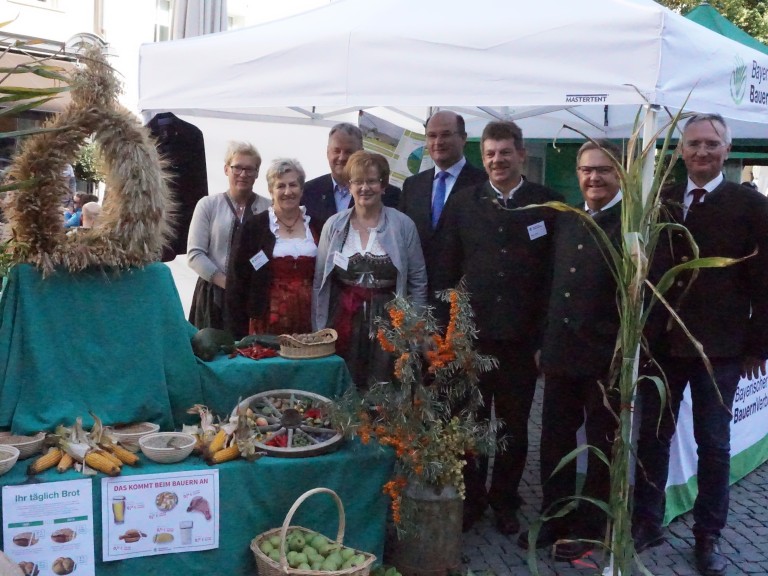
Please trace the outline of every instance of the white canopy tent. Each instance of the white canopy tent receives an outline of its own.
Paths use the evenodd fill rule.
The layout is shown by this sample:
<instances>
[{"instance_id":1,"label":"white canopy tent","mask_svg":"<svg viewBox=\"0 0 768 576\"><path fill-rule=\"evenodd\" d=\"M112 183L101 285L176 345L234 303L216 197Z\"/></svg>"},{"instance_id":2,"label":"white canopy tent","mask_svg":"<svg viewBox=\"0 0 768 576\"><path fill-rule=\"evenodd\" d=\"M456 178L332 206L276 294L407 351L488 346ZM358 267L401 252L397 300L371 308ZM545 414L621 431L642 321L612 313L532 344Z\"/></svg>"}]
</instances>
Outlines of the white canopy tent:
<instances>
[{"instance_id":1,"label":"white canopy tent","mask_svg":"<svg viewBox=\"0 0 768 576\"><path fill-rule=\"evenodd\" d=\"M766 136L763 122L768 122L768 56L716 34L648 0L591 0L585 3L565 0L540 0L524 8L506 0L478 0L458 6L438 0L342 0L293 17L245 29L170 42L143 45L140 54L140 107L145 116L168 110L180 115L322 125L326 126L361 108L382 107L399 112L404 124L423 122L430 106L460 110L467 118L470 134L477 134L489 118L509 118L519 121L527 137L552 137L567 123L595 136L627 137L639 107L646 103L677 110L687 100L687 110L719 112L733 121L735 134L744 137Z\"/></svg>"}]
</instances>

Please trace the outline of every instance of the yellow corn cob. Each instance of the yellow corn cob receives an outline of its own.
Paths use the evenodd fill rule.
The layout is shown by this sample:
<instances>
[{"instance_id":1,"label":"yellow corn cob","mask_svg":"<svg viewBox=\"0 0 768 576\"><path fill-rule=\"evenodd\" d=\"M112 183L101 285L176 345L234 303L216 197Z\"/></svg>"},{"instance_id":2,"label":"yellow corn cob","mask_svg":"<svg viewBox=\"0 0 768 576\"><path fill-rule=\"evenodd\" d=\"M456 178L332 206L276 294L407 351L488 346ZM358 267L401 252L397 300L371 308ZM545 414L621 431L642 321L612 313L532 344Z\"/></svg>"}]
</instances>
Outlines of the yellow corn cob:
<instances>
[{"instance_id":1,"label":"yellow corn cob","mask_svg":"<svg viewBox=\"0 0 768 576\"><path fill-rule=\"evenodd\" d=\"M120 474L120 467L114 464L111 460L104 456L103 452L90 451L85 458L85 464L96 470L104 473L110 476L115 476Z\"/></svg>"},{"instance_id":2,"label":"yellow corn cob","mask_svg":"<svg viewBox=\"0 0 768 576\"><path fill-rule=\"evenodd\" d=\"M116 444L110 444L107 449L123 463L131 466L135 466L139 461L138 456L121 446Z\"/></svg>"},{"instance_id":3,"label":"yellow corn cob","mask_svg":"<svg viewBox=\"0 0 768 576\"><path fill-rule=\"evenodd\" d=\"M225 444L227 437L227 433L223 430L219 430L211 441L208 446L208 452L212 455L223 448Z\"/></svg>"},{"instance_id":4,"label":"yellow corn cob","mask_svg":"<svg viewBox=\"0 0 768 576\"><path fill-rule=\"evenodd\" d=\"M221 449L214 453L210 457L210 464L216 464L221 463L236 459L240 456L240 452L238 447L236 443L233 443L232 445L226 448Z\"/></svg>"},{"instance_id":5,"label":"yellow corn cob","mask_svg":"<svg viewBox=\"0 0 768 576\"><path fill-rule=\"evenodd\" d=\"M38 474L58 464L62 458L63 452L60 448L51 448L46 454L36 459L33 463L29 465L27 473L30 475Z\"/></svg>"},{"instance_id":6,"label":"yellow corn cob","mask_svg":"<svg viewBox=\"0 0 768 576\"><path fill-rule=\"evenodd\" d=\"M117 456L107 451L102 449L95 451L109 460L119 468L122 468L123 463Z\"/></svg>"},{"instance_id":7,"label":"yellow corn cob","mask_svg":"<svg viewBox=\"0 0 768 576\"><path fill-rule=\"evenodd\" d=\"M74 458L70 455L68 453L64 453L61 458L57 466L57 470L60 474L64 472L73 466L74 462Z\"/></svg>"}]
</instances>

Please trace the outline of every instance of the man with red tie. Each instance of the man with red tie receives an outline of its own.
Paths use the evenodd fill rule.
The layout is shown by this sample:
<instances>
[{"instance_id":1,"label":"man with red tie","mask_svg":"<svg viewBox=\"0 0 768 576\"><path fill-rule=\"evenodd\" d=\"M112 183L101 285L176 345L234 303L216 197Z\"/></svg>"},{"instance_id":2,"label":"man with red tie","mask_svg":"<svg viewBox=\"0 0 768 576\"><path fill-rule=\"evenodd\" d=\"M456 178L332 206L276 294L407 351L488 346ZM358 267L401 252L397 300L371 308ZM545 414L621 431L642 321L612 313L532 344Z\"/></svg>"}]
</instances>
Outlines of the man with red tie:
<instances>
[{"instance_id":1,"label":"man with red tie","mask_svg":"<svg viewBox=\"0 0 768 576\"><path fill-rule=\"evenodd\" d=\"M740 376L755 377L765 374L768 346L768 200L755 190L724 180L722 169L731 147L731 133L723 118L716 114L696 114L687 121L682 138L682 156L688 172L688 180L661 193L666 220L685 226L699 247L699 257L726 257L745 260L724 268L702 268L689 287L690 273L680 274L665 297L692 335L701 345L712 366L713 379L689 337L661 303L656 303L645 331L651 354L648 372L664 374L669 392L663 409L655 383L643 379L639 386L641 413L633 518L633 536L637 552L663 543L664 492L668 474L670 446L684 389L690 382L694 433L698 449L698 494L693 507L696 566L704 576L722 576L728 563L717 544L727 519L729 502L730 442L731 409ZM669 228L660 239L653 260L650 278L655 283L670 268L695 257L683 230Z\"/></svg>"}]
</instances>

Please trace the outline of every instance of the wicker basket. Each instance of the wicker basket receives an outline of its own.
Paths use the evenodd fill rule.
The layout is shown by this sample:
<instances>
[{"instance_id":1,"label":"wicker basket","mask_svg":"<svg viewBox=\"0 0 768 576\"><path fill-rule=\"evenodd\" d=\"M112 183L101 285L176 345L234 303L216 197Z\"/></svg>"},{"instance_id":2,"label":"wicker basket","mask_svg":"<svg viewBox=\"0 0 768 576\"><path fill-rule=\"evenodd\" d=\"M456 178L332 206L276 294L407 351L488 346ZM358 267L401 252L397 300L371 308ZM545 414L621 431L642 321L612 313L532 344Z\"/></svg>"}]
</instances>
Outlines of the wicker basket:
<instances>
[{"instance_id":1,"label":"wicker basket","mask_svg":"<svg viewBox=\"0 0 768 576\"><path fill-rule=\"evenodd\" d=\"M339 516L339 526L336 541L339 545L343 545L345 525L345 515L341 500L333 490L321 487L307 491L296 500L288 512L281 528L276 528L263 533L252 540L250 547L255 556L259 576L282 576L286 575L303 576L315 576L323 574L329 576L369 576L371 566L376 559L375 555L360 551L366 558L365 562L360 566L333 571L318 571L294 569L289 566L286 555L286 544L288 530L299 530L306 534L313 531L299 526L289 526L293 516L299 507L306 499L315 494L324 493L331 495L334 499L337 505ZM272 560L259 549L260 544L274 535L279 535L281 540L279 564Z\"/></svg>"},{"instance_id":2,"label":"wicker basket","mask_svg":"<svg viewBox=\"0 0 768 576\"><path fill-rule=\"evenodd\" d=\"M296 334L292 335L284 334L279 336L280 350L280 356L291 359L308 359L324 357L335 353L335 343L337 339L337 331L327 328L311 334Z\"/></svg>"}]
</instances>

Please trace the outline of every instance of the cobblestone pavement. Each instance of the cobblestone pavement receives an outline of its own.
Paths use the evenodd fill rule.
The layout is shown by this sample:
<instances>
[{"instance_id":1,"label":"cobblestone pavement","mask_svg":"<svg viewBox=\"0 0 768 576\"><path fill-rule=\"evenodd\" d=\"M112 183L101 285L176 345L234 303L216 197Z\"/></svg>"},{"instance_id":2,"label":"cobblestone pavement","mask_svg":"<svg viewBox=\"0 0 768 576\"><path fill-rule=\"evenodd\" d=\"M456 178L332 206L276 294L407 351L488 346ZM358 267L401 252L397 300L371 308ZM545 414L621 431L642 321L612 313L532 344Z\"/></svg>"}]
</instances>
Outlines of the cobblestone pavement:
<instances>
[{"instance_id":1,"label":"cobblestone pavement","mask_svg":"<svg viewBox=\"0 0 768 576\"><path fill-rule=\"evenodd\" d=\"M721 549L730 561L727 576L751 575L768 575L768 461L732 487L728 525L721 540ZM494 529L492 513L488 510L484 518L465 534L462 553L466 568L476 573L491 572L497 576L522 576L530 574L527 564L527 552L517 545L517 535L509 537L501 535ZM653 576L697 576L693 556L692 514L688 513L674 520L666 530L667 543L644 552L640 558ZM539 384L529 425L530 446L527 467L519 490L524 502L520 513L523 529L536 518L541 498L538 473L541 395L543 387ZM538 571L541 576L583 576L602 573L602 561L598 553L593 560L589 556L572 563L551 560L550 551L538 551ZM636 567L632 574L642 574Z\"/></svg>"}]
</instances>

